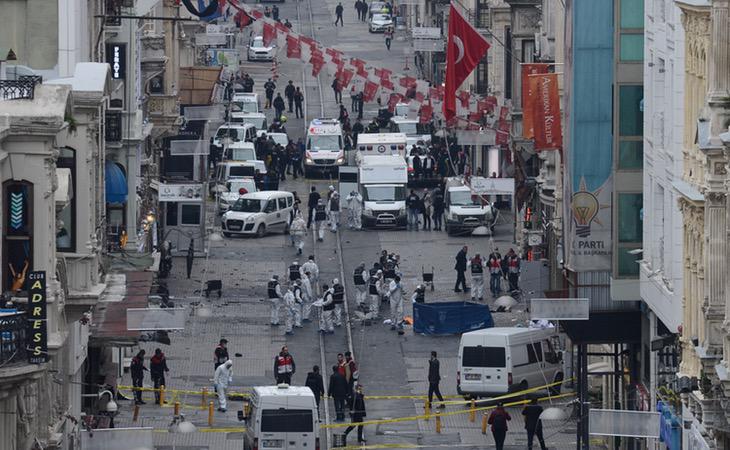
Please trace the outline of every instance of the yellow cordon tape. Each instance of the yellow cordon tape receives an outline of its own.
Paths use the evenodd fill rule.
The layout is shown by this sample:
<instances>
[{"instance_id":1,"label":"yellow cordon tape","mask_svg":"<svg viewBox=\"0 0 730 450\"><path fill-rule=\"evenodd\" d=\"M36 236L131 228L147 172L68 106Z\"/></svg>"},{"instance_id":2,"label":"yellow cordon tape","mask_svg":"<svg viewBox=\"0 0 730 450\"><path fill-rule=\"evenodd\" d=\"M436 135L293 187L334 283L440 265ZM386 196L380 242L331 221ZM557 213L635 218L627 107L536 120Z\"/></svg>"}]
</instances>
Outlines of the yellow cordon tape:
<instances>
[{"instance_id":1,"label":"yellow cordon tape","mask_svg":"<svg viewBox=\"0 0 730 450\"><path fill-rule=\"evenodd\" d=\"M571 380L571 379L564 380L512 393L497 397L481 400L477 400L477 403L482 402L500 400L510 398L535 392L551 387L556 386ZM375 395L371 396L367 395L364 400L393 400L404 399L425 400L429 397L425 395ZM148 392L153 392L160 391L160 389L142 387L138 388L132 386L120 385L116 387L120 390L124 390ZM199 395L203 395L203 391L184 390L168 389L166 386L165 393ZM462 400L458 401L454 401L434 402L434 404L457 405L462 404L470 404L472 400ZM228 392L226 397L241 397L246 398L252 394L246 392ZM450 395L448 396L443 396L443 398L464 398L460 395ZM215 392L209 391L206 395L215 396Z\"/></svg>"},{"instance_id":2,"label":"yellow cordon tape","mask_svg":"<svg viewBox=\"0 0 730 450\"><path fill-rule=\"evenodd\" d=\"M435 417L435 414L431 414L427 415L423 415L386 419L378 419L360 422L348 423L340 423L320 425L320 428L339 428L353 426L378 425L388 423L393 423L409 421L430 419ZM477 412L491 410L496 408L496 404L491 406L484 407L447 412L440 412L439 414L442 418L444 417L462 414L466 414L472 411ZM577 395L574 393L567 393L554 396L539 398L538 401L543 401L567 397ZM503 404L507 407L530 403L530 400L522 400Z\"/></svg>"}]
</instances>

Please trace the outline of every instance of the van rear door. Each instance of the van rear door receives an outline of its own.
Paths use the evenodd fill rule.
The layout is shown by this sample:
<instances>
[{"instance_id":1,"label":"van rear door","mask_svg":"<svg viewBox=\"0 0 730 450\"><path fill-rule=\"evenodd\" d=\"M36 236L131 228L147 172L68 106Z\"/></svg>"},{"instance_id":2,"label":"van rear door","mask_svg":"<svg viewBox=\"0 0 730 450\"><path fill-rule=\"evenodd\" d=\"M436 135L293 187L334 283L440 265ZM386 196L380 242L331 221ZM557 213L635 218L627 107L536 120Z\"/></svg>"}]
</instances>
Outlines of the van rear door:
<instances>
[{"instance_id":1,"label":"van rear door","mask_svg":"<svg viewBox=\"0 0 730 450\"><path fill-rule=\"evenodd\" d=\"M262 438L260 445L261 450L272 449L278 450L283 449L290 450L315 449L315 430L313 409L295 409L282 408L278 409L266 409L262 411L262 423L261 428Z\"/></svg>"},{"instance_id":2,"label":"van rear door","mask_svg":"<svg viewBox=\"0 0 730 450\"><path fill-rule=\"evenodd\" d=\"M509 388L508 378L507 359L506 351L504 346L465 345L462 350L461 367L462 373L460 386L463 393L496 393L507 392Z\"/></svg>"}]
</instances>

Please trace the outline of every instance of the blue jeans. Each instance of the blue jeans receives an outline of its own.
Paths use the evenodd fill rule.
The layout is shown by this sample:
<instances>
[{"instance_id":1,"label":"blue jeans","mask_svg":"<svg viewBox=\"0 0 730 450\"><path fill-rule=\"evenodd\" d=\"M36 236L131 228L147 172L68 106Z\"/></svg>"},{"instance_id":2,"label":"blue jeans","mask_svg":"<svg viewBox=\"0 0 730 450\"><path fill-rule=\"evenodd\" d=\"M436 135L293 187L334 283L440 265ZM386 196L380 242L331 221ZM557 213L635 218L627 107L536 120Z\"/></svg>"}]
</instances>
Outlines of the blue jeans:
<instances>
[{"instance_id":1,"label":"blue jeans","mask_svg":"<svg viewBox=\"0 0 730 450\"><path fill-rule=\"evenodd\" d=\"M414 209L409 208L408 211L408 227L409 229L413 228L418 231L419 221L419 211Z\"/></svg>"},{"instance_id":2,"label":"blue jeans","mask_svg":"<svg viewBox=\"0 0 730 450\"><path fill-rule=\"evenodd\" d=\"M493 296L495 297L501 293L501 276L500 272L495 274L491 274L490 277L490 290Z\"/></svg>"}]
</instances>

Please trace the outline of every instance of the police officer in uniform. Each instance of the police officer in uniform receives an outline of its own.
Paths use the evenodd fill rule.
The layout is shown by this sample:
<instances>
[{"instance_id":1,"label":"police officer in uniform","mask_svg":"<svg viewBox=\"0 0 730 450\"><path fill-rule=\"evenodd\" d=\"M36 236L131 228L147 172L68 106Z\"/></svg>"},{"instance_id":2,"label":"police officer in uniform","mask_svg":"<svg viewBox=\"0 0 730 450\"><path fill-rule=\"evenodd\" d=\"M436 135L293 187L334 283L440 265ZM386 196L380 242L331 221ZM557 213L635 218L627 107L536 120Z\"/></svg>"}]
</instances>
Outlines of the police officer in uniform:
<instances>
[{"instance_id":1,"label":"police officer in uniform","mask_svg":"<svg viewBox=\"0 0 730 450\"><path fill-rule=\"evenodd\" d=\"M470 260L470 265L472 280L472 288L471 292L472 296L472 300L477 299L481 302L483 300L484 284L484 263L479 254L478 253Z\"/></svg>"},{"instance_id":2,"label":"police officer in uniform","mask_svg":"<svg viewBox=\"0 0 730 450\"><path fill-rule=\"evenodd\" d=\"M319 242L323 241L324 234L324 230L326 225L325 222L327 219L326 205L323 199L320 199L317 204L315 208L315 231L317 234L317 238Z\"/></svg>"},{"instance_id":3,"label":"police officer in uniform","mask_svg":"<svg viewBox=\"0 0 730 450\"><path fill-rule=\"evenodd\" d=\"M294 261L289 267L289 281L292 283L296 281L296 280L300 280L301 278L300 270L301 268L298 261Z\"/></svg>"},{"instance_id":4,"label":"police officer in uniform","mask_svg":"<svg viewBox=\"0 0 730 450\"><path fill-rule=\"evenodd\" d=\"M325 334L334 334L333 317L333 313L335 308L333 290L328 285L324 284L322 288L324 292L322 300L322 311L320 317L320 333Z\"/></svg>"},{"instance_id":5,"label":"police officer in uniform","mask_svg":"<svg viewBox=\"0 0 730 450\"><path fill-rule=\"evenodd\" d=\"M365 268L365 264L366 263L362 262L355 268L354 272L353 279L356 290L356 302L358 307L363 309L367 298L367 283L370 277L368 272Z\"/></svg>"},{"instance_id":6,"label":"police officer in uniform","mask_svg":"<svg viewBox=\"0 0 730 450\"><path fill-rule=\"evenodd\" d=\"M267 290L269 300L271 304L270 324L273 326L279 326L279 313L280 303L283 296L282 295L278 275L273 275L271 279L268 281Z\"/></svg>"},{"instance_id":7,"label":"police officer in uniform","mask_svg":"<svg viewBox=\"0 0 730 450\"><path fill-rule=\"evenodd\" d=\"M369 278L369 284L370 306L369 311L373 318L379 318L379 309L381 300L382 282L382 270L377 270L375 274Z\"/></svg>"},{"instance_id":8,"label":"police officer in uniform","mask_svg":"<svg viewBox=\"0 0 730 450\"><path fill-rule=\"evenodd\" d=\"M338 282L340 281L336 278L332 280L332 284L334 307L334 325L338 327L342 326L342 316L344 300L344 289L343 285Z\"/></svg>"}]
</instances>

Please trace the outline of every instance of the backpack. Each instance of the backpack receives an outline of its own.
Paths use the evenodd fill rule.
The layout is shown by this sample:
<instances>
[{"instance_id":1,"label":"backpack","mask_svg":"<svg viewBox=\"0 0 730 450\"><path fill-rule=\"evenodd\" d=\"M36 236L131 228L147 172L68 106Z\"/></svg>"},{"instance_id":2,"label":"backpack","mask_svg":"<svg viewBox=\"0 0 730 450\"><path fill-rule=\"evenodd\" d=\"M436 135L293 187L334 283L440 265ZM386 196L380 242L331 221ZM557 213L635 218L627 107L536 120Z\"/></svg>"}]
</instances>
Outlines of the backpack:
<instances>
[{"instance_id":1,"label":"backpack","mask_svg":"<svg viewBox=\"0 0 730 450\"><path fill-rule=\"evenodd\" d=\"M504 413L497 413L495 414L494 414L492 418L493 418L492 423L493 429L500 430L507 430L507 421L505 416Z\"/></svg>"}]
</instances>

